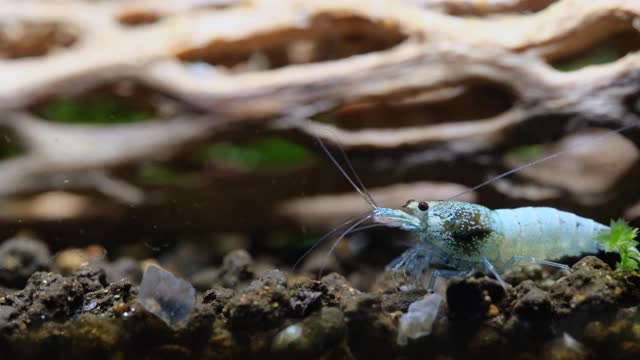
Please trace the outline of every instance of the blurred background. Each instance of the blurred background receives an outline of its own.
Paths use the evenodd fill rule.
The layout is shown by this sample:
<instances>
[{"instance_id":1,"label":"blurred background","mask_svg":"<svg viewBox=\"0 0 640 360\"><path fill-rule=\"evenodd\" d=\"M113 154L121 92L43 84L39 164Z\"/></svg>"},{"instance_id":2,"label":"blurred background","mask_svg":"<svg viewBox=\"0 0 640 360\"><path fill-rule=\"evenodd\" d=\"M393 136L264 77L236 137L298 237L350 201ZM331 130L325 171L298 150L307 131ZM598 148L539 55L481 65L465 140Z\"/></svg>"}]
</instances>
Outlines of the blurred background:
<instances>
[{"instance_id":1,"label":"blurred background","mask_svg":"<svg viewBox=\"0 0 640 360\"><path fill-rule=\"evenodd\" d=\"M0 270L28 264L70 273L86 262L110 262L114 271L138 273L136 261L154 259L205 289L213 283L224 255L234 249L245 249L264 266L290 267L321 235L369 208L315 141L320 137L347 170L341 148L376 201L387 207L400 207L408 200L450 199L502 172L569 148L565 154L457 197L491 207L552 206L603 222L622 217L638 226L640 217L638 128L631 128L618 135L610 130L638 123L640 84L640 3L632 1L469 0L319 1L219 0L0 1L0 237ZM328 261L327 270L345 271L370 266L379 270L408 243L401 232L374 229L352 235ZM326 245L310 256L302 269L311 272L325 261ZM37 239L37 248L17 244L14 239ZM21 287L27 279L4 280L3 286Z\"/></svg>"}]
</instances>

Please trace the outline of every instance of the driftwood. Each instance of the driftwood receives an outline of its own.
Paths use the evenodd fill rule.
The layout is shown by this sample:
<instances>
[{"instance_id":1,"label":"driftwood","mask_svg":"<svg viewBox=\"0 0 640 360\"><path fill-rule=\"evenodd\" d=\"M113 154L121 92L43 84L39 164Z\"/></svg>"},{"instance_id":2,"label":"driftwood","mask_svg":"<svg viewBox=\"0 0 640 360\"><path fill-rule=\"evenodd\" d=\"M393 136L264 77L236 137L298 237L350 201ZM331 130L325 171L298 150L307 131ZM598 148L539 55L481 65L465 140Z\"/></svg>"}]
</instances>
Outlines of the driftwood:
<instances>
[{"instance_id":1,"label":"driftwood","mask_svg":"<svg viewBox=\"0 0 640 360\"><path fill-rule=\"evenodd\" d=\"M541 10L557 0L407 0L406 2L419 5L425 8L442 11L454 15L489 15L498 13L513 12L533 12Z\"/></svg>"},{"instance_id":2,"label":"driftwood","mask_svg":"<svg viewBox=\"0 0 640 360\"><path fill-rule=\"evenodd\" d=\"M355 162L372 168L363 176L377 187L418 180L419 170L405 180L400 176L380 177L395 165L412 169L429 167L432 173L423 180L459 182L472 187L484 174L464 178L464 167L446 179L453 164L497 171L503 169L502 150L540 134L542 139L556 138L573 127L597 123L611 128L639 122L632 105L640 93L639 34L640 1L609 0L519 1L355 1L137 1L111 2L2 0L0 8L0 126L26 149L23 155L0 162L0 197L28 197L54 190L95 192L113 202L139 206L132 211L149 223L163 200L173 199L179 207L197 199L208 202L205 217L185 210L183 215L204 226L228 225L241 216L245 224L265 225L265 220L229 203L254 200L265 203L257 208L268 212L301 193L346 191L346 187L322 184L306 188L299 184L257 200L256 196L271 191L262 177L232 183L216 182L189 190L145 189L121 174L145 161L171 159L195 143L245 133L247 128L295 134L308 142L316 137L342 145L353 157L365 159ZM51 97L80 96L96 87L125 80L134 82L173 99L181 106L170 115L138 124L103 126L57 124L38 117L31 108ZM639 160L631 155L595 200L581 201L582 194L552 183L548 198L587 212L594 204L611 203L600 216L613 216L639 197L626 185ZM599 43L623 38L628 53L615 61L564 73L552 67ZM515 199L502 182L478 196L480 201L507 205L541 199ZM337 170L322 171L317 167L295 175L320 181L317 176L337 177ZM319 113L330 118L331 122L308 120ZM637 145L637 130L625 133ZM258 188L248 197L241 186ZM478 154L486 156L480 166L475 162ZM452 15L492 15L485 17L461 17Z\"/></svg>"}]
</instances>

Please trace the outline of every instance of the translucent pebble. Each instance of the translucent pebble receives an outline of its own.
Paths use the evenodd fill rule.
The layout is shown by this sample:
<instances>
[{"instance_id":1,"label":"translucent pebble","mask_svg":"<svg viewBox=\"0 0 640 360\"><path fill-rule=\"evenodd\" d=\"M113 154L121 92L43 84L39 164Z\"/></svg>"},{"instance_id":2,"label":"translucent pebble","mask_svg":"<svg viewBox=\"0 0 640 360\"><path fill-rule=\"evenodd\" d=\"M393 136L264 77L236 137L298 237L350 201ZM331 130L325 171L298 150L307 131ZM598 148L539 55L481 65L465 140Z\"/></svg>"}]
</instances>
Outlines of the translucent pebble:
<instances>
[{"instance_id":1,"label":"translucent pebble","mask_svg":"<svg viewBox=\"0 0 640 360\"><path fill-rule=\"evenodd\" d=\"M575 351L580 353L584 353L585 351L584 345L583 345L574 338L569 334L565 331L563 334L563 341L565 346Z\"/></svg>"},{"instance_id":2,"label":"translucent pebble","mask_svg":"<svg viewBox=\"0 0 640 360\"><path fill-rule=\"evenodd\" d=\"M296 325L291 325L286 328L279 333L274 340L275 345L276 343L276 348L283 348L290 344L295 342L299 340L303 333L303 328L298 324L294 324Z\"/></svg>"},{"instance_id":3,"label":"translucent pebble","mask_svg":"<svg viewBox=\"0 0 640 360\"><path fill-rule=\"evenodd\" d=\"M410 304L407 313L403 314L399 321L399 327L397 341L398 345L404 346L408 343L408 339L416 339L430 334L442 300L442 296L435 294L428 294L423 298Z\"/></svg>"},{"instance_id":4,"label":"translucent pebble","mask_svg":"<svg viewBox=\"0 0 640 360\"><path fill-rule=\"evenodd\" d=\"M146 310L154 314L167 323L170 327L178 327L190 316L196 301L196 293L194 287L188 282L175 276L171 273L153 265L149 265L144 273L137 300Z\"/></svg>"},{"instance_id":5,"label":"translucent pebble","mask_svg":"<svg viewBox=\"0 0 640 360\"><path fill-rule=\"evenodd\" d=\"M97 302L95 301L91 301L91 302L83 307L83 311L90 311L97 307Z\"/></svg>"}]
</instances>

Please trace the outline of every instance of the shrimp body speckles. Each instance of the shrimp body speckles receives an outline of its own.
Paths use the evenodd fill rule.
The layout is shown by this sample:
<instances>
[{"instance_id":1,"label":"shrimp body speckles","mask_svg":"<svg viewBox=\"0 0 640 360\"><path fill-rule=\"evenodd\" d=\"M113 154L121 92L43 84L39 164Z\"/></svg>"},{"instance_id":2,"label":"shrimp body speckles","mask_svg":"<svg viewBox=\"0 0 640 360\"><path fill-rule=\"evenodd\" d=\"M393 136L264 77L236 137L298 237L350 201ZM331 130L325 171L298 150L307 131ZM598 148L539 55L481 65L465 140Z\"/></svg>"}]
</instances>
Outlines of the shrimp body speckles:
<instances>
[{"instance_id":1,"label":"shrimp body speckles","mask_svg":"<svg viewBox=\"0 0 640 360\"><path fill-rule=\"evenodd\" d=\"M596 252L603 248L596 239L599 234L610 229L606 226L589 219L548 207L532 207L492 210L480 205L455 201L440 201L418 202L411 200L405 206L407 212L401 210L382 208L374 209L373 221L417 233L421 236L421 243L415 247L406 251L400 258L390 264L389 268L401 271L420 283L431 263L453 267L460 271L450 271L446 274L455 275L484 268L491 271L501 281L494 266L499 270L516 260L530 260L566 268L566 265L556 264L545 260Z\"/></svg>"}]
</instances>

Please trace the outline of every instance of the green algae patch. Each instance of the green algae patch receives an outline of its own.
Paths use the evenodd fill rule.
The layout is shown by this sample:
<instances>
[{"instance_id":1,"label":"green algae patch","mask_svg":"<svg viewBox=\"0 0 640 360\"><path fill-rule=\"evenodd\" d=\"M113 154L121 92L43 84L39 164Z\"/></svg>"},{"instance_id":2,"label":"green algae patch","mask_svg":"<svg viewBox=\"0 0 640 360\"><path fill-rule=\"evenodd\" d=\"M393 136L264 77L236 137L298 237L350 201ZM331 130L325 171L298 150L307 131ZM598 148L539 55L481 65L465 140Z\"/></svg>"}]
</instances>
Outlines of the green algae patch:
<instances>
[{"instance_id":1,"label":"green algae patch","mask_svg":"<svg viewBox=\"0 0 640 360\"><path fill-rule=\"evenodd\" d=\"M58 99L45 103L36 110L37 114L49 120L60 123L75 124L94 124L99 125L122 124L132 123L144 121L150 119L153 115L148 111L137 108L118 96L102 96L88 99Z\"/></svg>"},{"instance_id":2,"label":"green algae patch","mask_svg":"<svg viewBox=\"0 0 640 360\"><path fill-rule=\"evenodd\" d=\"M5 136L0 137L0 160L16 157L24 153L25 152L22 146L18 143L12 140L9 136L5 135Z\"/></svg>"},{"instance_id":3,"label":"green algae patch","mask_svg":"<svg viewBox=\"0 0 640 360\"><path fill-rule=\"evenodd\" d=\"M597 42L591 46L567 57L552 61L551 65L557 70L567 72L579 70L588 66L612 63L629 54L637 52L640 48L640 37L637 31L632 30L630 31L624 31L615 33L608 37Z\"/></svg>"},{"instance_id":4,"label":"green algae patch","mask_svg":"<svg viewBox=\"0 0 640 360\"><path fill-rule=\"evenodd\" d=\"M321 113L315 115L310 118L310 120L322 123L329 124L335 124L336 120L334 116L328 113Z\"/></svg>"},{"instance_id":5,"label":"green algae patch","mask_svg":"<svg viewBox=\"0 0 640 360\"><path fill-rule=\"evenodd\" d=\"M640 254L636 248L639 242L635 240L638 234L638 229L629 226L624 220L620 219L618 220L612 220L610 224L610 232L601 234L597 238L598 241L605 246L607 252L618 250L621 259L619 263L617 263L617 268L622 270L633 271L639 270Z\"/></svg>"},{"instance_id":6,"label":"green algae patch","mask_svg":"<svg viewBox=\"0 0 640 360\"><path fill-rule=\"evenodd\" d=\"M531 161L542 157L546 152L546 146L542 144L536 144L532 145L519 146L512 148L507 152L507 156L516 160L523 161Z\"/></svg>"},{"instance_id":7,"label":"green algae patch","mask_svg":"<svg viewBox=\"0 0 640 360\"><path fill-rule=\"evenodd\" d=\"M201 161L205 161L219 167L233 169L246 172L272 170L283 170L296 169L306 165L312 160L312 153L304 147L282 138L274 137L269 137L244 144L236 144L228 142L222 142L204 146L196 155Z\"/></svg>"},{"instance_id":8,"label":"green algae patch","mask_svg":"<svg viewBox=\"0 0 640 360\"><path fill-rule=\"evenodd\" d=\"M185 162L178 167L170 164L148 163L141 165L138 171L138 178L141 183L152 186L175 186L188 187L201 185L206 182L207 177L216 178L216 176L226 177L240 174L297 170L309 164L313 158L312 153L304 147L285 139L274 137L270 137L247 143L222 142L206 144L197 149Z\"/></svg>"},{"instance_id":9,"label":"green algae patch","mask_svg":"<svg viewBox=\"0 0 640 360\"><path fill-rule=\"evenodd\" d=\"M155 186L185 186L185 187L197 185L198 181L199 181L198 174L191 172L181 172L163 164L158 164L146 163L140 167L138 175L141 182L146 185Z\"/></svg>"},{"instance_id":10,"label":"green algae patch","mask_svg":"<svg viewBox=\"0 0 640 360\"><path fill-rule=\"evenodd\" d=\"M561 71L566 72L574 71L592 65L600 65L614 62L622 56L613 46L605 46L595 48L583 53L578 57L573 59L560 62L553 64L554 68Z\"/></svg>"}]
</instances>

